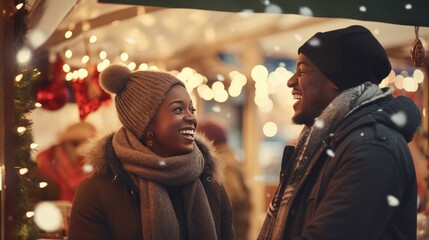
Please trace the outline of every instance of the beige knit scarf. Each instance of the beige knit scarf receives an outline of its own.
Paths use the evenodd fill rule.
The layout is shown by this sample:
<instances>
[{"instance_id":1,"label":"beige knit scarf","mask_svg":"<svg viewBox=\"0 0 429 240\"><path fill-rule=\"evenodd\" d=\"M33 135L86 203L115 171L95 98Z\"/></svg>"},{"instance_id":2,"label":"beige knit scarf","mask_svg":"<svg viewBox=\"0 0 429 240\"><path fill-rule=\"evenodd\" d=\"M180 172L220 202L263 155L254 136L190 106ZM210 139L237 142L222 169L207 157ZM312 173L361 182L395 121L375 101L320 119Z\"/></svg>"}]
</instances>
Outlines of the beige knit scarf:
<instances>
[{"instance_id":1,"label":"beige knit scarf","mask_svg":"<svg viewBox=\"0 0 429 240\"><path fill-rule=\"evenodd\" d=\"M204 166L204 159L202 153L194 143L194 150L188 154L165 158L156 155L143 145L136 136L124 128L122 128L113 136L113 147L116 154L126 171L134 181L140 192L140 202L142 226L143 238L151 240L158 239L180 239L180 233L178 221L167 191L165 186L178 186L182 187L182 191L181 195L184 206L184 217L186 221L186 229L180 229L185 232L189 239L217 239L215 226L206 194L199 177L203 170Z\"/></svg>"}]
</instances>

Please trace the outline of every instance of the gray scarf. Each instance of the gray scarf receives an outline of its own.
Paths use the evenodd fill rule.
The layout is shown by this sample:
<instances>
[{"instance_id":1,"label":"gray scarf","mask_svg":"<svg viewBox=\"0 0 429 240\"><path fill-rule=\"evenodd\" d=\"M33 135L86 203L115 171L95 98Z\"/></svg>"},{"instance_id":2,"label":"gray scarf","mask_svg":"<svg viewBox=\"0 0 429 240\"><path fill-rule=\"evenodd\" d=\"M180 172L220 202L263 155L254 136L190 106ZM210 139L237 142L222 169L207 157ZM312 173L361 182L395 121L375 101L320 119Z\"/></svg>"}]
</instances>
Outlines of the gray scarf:
<instances>
[{"instance_id":1,"label":"gray scarf","mask_svg":"<svg viewBox=\"0 0 429 240\"><path fill-rule=\"evenodd\" d=\"M294 160L293 169L289 178L288 186L293 185L292 192L288 192L289 195L295 195L296 186L300 185L305 172L307 172L309 163L315 153L321 145L323 140L332 132L345 117L353 112L360 106L392 94L392 89L387 89L385 92L376 85L370 82L366 82L358 86L345 90L334 99L323 111L319 117L315 119L315 123L311 126L305 126L300 135L295 151ZM258 239L282 239L289 210L290 204L290 198L282 197L281 207L269 211L263 225Z\"/></svg>"},{"instance_id":2,"label":"gray scarf","mask_svg":"<svg viewBox=\"0 0 429 240\"><path fill-rule=\"evenodd\" d=\"M180 239L180 233L179 224L174 209L165 186L180 186L182 189L181 195L184 206L184 217L186 221L186 229L182 229L190 239L217 239L214 221L211 212L209 204L203 185L199 179L204 167L204 159L202 153L194 143L194 150L188 154L164 158L156 155L150 150L142 144L136 136L122 127L113 137L113 147L125 170L131 177L138 188L140 193L140 203L142 226L142 230L144 239Z\"/></svg>"}]
</instances>

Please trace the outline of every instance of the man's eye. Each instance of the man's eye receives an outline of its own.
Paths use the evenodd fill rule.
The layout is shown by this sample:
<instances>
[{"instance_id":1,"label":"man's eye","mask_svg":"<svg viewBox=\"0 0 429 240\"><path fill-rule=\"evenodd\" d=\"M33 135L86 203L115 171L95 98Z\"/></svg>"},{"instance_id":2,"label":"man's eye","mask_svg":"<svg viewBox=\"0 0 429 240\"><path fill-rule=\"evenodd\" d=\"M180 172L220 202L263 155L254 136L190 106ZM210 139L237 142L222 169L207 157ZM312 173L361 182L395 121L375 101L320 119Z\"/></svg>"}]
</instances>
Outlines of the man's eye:
<instances>
[{"instance_id":1,"label":"man's eye","mask_svg":"<svg viewBox=\"0 0 429 240\"><path fill-rule=\"evenodd\" d=\"M191 108L190 111L192 114L195 114L196 110L195 108Z\"/></svg>"}]
</instances>

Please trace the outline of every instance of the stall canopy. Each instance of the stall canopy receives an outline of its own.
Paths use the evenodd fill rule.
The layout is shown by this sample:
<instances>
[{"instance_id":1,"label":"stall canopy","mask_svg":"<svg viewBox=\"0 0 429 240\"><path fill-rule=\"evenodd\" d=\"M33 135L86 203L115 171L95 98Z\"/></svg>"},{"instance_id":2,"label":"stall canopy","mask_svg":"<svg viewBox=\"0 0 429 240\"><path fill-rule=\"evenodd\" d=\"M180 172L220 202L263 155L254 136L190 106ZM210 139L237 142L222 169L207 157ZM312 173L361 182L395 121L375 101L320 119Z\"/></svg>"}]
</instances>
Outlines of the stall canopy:
<instances>
[{"instance_id":1,"label":"stall canopy","mask_svg":"<svg viewBox=\"0 0 429 240\"><path fill-rule=\"evenodd\" d=\"M119 57L123 52L128 53L127 64L132 61L139 65L143 63L158 65L170 70L175 69L179 70L186 66L201 70L203 75L209 77L227 73L234 69L240 71L246 71L241 59L256 64L261 61L261 57L292 59L296 57L296 51L304 41L319 31L325 31L357 24L362 25L370 29L385 48L392 59L398 59L408 64L410 60L410 46L416 37L415 26L419 26L419 36L428 50L426 43L429 39L429 15L423 11L429 9L429 0L372 1L366 0L342 1L333 0L327 1L299 1L239 0L218 0L214 1L178 0L173 1L159 0L154 1L120 0L31 0L32 11L28 38L32 49L38 52L47 52L54 57L59 55L64 58L67 52L73 53L64 60L73 68L85 67L82 58L87 54L96 64L103 60L98 55L103 51L111 62L122 61ZM220 60L219 54L225 54L238 58L237 65L231 66ZM92 37L96 37L95 41L87 42Z\"/></svg>"},{"instance_id":2,"label":"stall canopy","mask_svg":"<svg viewBox=\"0 0 429 240\"><path fill-rule=\"evenodd\" d=\"M360 0L349 1L339 0L326 0L322 1L318 0L291 1L285 0L269 1L271 0L209 0L207 1L195 0L104 0L98 0L102 3L115 3L163 7L172 8L186 8L233 12L250 11L262 13L266 12L309 15L317 17L325 17L346 18L373 21L377 21L398 24L424 26L429 26L429 1L425 0Z\"/></svg>"}]
</instances>

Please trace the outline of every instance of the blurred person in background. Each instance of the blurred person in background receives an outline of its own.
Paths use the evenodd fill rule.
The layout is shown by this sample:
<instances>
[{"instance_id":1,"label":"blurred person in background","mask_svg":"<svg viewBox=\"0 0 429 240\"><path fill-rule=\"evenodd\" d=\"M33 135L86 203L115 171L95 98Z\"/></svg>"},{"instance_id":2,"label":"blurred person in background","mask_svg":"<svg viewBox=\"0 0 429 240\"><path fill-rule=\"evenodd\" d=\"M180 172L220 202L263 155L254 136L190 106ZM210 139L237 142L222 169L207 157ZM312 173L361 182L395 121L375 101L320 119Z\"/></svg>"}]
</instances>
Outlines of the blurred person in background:
<instances>
[{"instance_id":1,"label":"blurred person in background","mask_svg":"<svg viewBox=\"0 0 429 240\"><path fill-rule=\"evenodd\" d=\"M251 206L250 198L251 199L250 193L245 181L245 177L242 164L236 159L234 151L229 145L228 142L227 129L224 123L220 119L210 118L206 118L199 122L197 130L199 132L212 141L216 148L216 152L220 157L222 159L225 166L225 181L224 185L231 200L234 214L234 227L236 238L238 240L244 240L248 239L248 234L250 226Z\"/></svg>"},{"instance_id":2,"label":"blurred person in background","mask_svg":"<svg viewBox=\"0 0 429 240\"><path fill-rule=\"evenodd\" d=\"M47 186L42 188L36 189L33 197L35 202L46 200L63 200L72 202L77 188L80 183L86 176L83 170L83 157L79 154L80 148L90 138L96 135L96 130L94 126L87 122L79 122L69 126L64 132L59 135L58 139L58 143L42 151L36 155L36 160L37 166L31 174L32 181L41 182L46 182Z\"/></svg>"}]
</instances>

